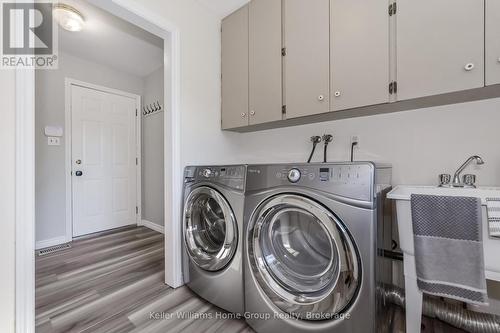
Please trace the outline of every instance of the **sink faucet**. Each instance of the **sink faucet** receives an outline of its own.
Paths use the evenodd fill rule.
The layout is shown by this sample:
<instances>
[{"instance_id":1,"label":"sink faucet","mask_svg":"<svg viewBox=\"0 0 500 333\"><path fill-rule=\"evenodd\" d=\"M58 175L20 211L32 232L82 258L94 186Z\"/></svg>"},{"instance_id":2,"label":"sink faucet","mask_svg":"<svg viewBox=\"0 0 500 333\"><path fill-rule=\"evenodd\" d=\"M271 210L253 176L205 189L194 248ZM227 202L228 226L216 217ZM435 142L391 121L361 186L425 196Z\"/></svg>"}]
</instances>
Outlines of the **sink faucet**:
<instances>
[{"instance_id":1,"label":"sink faucet","mask_svg":"<svg viewBox=\"0 0 500 333\"><path fill-rule=\"evenodd\" d=\"M475 161L477 165L482 165L485 163L481 157L476 155L472 156L465 161L454 174L453 183L454 187L456 185L462 185L462 183L460 179L460 175L463 170L470 164Z\"/></svg>"}]
</instances>

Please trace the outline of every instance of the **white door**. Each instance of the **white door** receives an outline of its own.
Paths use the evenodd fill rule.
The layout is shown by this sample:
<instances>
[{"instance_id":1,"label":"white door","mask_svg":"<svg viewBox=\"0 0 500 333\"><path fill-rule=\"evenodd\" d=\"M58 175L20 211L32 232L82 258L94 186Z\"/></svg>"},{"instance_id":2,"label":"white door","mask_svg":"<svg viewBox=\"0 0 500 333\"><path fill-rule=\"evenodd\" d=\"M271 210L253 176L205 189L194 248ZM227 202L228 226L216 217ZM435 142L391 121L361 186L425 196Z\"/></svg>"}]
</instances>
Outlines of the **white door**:
<instances>
[{"instance_id":1,"label":"white door","mask_svg":"<svg viewBox=\"0 0 500 333\"><path fill-rule=\"evenodd\" d=\"M72 137L72 189L73 233L74 237L133 224L136 224L136 128L135 124L136 110L136 99L73 85L71 91Z\"/></svg>"}]
</instances>

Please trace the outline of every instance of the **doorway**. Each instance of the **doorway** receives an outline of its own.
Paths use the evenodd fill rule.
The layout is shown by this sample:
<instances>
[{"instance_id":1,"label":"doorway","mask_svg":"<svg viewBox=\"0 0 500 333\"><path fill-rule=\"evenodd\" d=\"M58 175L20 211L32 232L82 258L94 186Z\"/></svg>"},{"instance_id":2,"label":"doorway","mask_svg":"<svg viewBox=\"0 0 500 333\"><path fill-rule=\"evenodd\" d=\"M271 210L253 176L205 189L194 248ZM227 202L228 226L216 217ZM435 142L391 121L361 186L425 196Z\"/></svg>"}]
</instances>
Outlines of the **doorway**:
<instances>
[{"instance_id":1,"label":"doorway","mask_svg":"<svg viewBox=\"0 0 500 333\"><path fill-rule=\"evenodd\" d=\"M156 35L164 41L164 62L170 67L163 70L169 74L170 79L164 90L165 97L169 97L164 119L165 129L164 149L165 157L169 162L165 167L165 210L166 230L165 262L166 266L165 282L172 287L182 286L182 278L180 267L181 240L178 236L180 227L172 222L180 219L180 208L182 188L182 166L180 155L180 34L176 25L139 5L119 0L87 0L92 4ZM18 69L16 73L16 163L18 167L15 180L16 186L16 249L16 332L32 332L34 327L34 301L35 297L34 282L35 214L35 146L34 135L39 130L35 128L35 74L33 70ZM21 21L16 24L15 29L21 31L22 27ZM34 0L26 0L27 4Z\"/></svg>"},{"instance_id":2,"label":"doorway","mask_svg":"<svg viewBox=\"0 0 500 333\"><path fill-rule=\"evenodd\" d=\"M141 130L138 111L141 105L141 98L137 95L87 83L66 79L66 86L66 108L67 143L70 153L67 157L67 182L70 182L70 193L66 193L71 203L67 209L71 210L70 221L67 221L67 231L70 237L75 237L136 224L138 221L140 201L140 135Z\"/></svg>"}]
</instances>

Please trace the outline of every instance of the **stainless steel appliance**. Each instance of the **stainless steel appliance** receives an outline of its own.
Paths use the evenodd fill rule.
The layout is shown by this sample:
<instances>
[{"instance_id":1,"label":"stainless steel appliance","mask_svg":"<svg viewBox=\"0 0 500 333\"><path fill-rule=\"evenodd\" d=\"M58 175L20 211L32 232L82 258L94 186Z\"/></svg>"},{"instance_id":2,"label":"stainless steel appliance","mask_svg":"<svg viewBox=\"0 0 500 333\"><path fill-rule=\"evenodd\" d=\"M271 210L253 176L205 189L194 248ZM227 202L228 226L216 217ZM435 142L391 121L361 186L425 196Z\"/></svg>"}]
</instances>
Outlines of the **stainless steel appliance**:
<instances>
[{"instance_id":1,"label":"stainless steel appliance","mask_svg":"<svg viewBox=\"0 0 500 333\"><path fill-rule=\"evenodd\" d=\"M378 198L391 184L391 167L362 162L349 163L270 165L247 166L247 193L245 201L245 307L249 324L259 333L294 332L363 332L375 332L376 322L376 274Z\"/></svg>"},{"instance_id":2,"label":"stainless steel appliance","mask_svg":"<svg viewBox=\"0 0 500 333\"><path fill-rule=\"evenodd\" d=\"M245 189L246 166L210 166L208 167L186 167L184 178L184 199L183 218L184 258L183 263L184 279L188 286L197 294L213 304L228 311L242 314L244 310L244 298L242 256L243 244L242 238L244 197Z\"/></svg>"}]
</instances>

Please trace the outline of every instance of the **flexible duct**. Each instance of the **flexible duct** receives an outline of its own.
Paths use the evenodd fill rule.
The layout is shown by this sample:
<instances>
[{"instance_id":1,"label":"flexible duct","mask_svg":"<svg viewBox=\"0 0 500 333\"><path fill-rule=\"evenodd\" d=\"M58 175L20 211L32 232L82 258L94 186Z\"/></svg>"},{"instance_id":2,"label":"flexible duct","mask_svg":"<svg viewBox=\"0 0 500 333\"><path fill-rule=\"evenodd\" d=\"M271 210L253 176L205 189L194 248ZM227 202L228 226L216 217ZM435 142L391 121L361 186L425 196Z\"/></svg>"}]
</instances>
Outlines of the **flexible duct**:
<instances>
[{"instance_id":1,"label":"flexible duct","mask_svg":"<svg viewBox=\"0 0 500 333\"><path fill-rule=\"evenodd\" d=\"M436 318L453 326L472 333L500 333L500 316L490 314L475 312L464 308L459 304L454 304L448 303L436 298L428 297L424 295L422 310L423 315L432 318ZM377 288L377 293L384 303L392 303L405 309L405 294L403 289L394 286L384 285L379 285Z\"/></svg>"}]
</instances>

